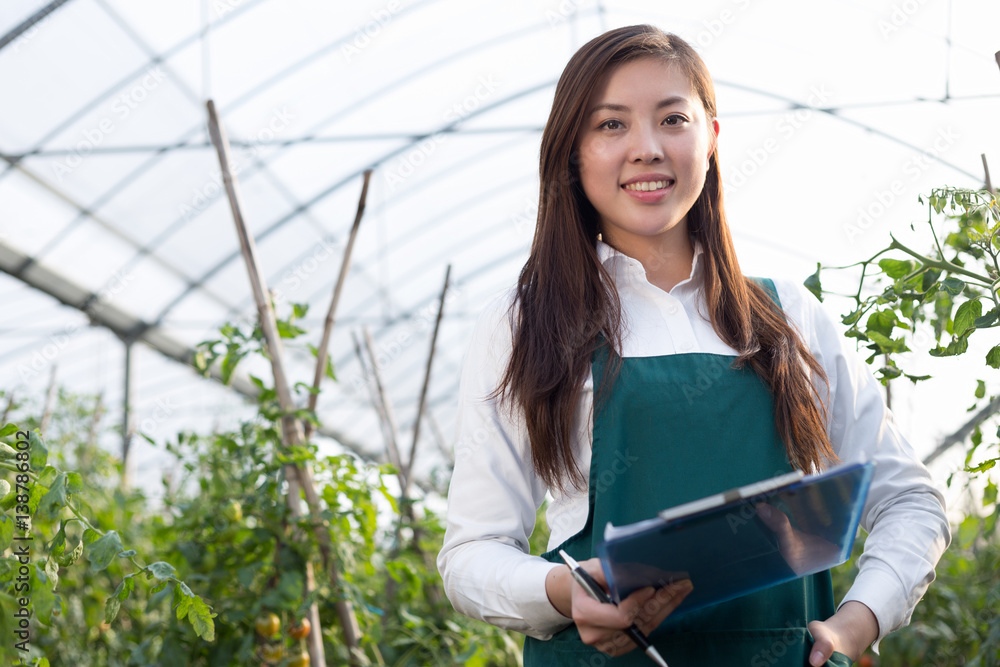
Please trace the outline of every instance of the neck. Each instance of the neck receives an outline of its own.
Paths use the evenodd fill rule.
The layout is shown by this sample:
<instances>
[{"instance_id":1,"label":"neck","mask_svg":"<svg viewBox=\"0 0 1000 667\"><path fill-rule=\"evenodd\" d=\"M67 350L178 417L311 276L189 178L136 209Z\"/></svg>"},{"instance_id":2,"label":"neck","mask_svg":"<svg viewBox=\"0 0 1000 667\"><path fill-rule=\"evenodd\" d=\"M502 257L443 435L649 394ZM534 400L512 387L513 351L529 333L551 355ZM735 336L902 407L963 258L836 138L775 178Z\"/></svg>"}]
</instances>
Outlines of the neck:
<instances>
[{"instance_id":1,"label":"neck","mask_svg":"<svg viewBox=\"0 0 1000 667\"><path fill-rule=\"evenodd\" d=\"M606 242L620 252L639 261L644 267L648 282L667 292L676 285L690 277L693 263L694 247L685 225L679 225L662 236L651 238L613 238L603 237Z\"/></svg>"}]
</instances>

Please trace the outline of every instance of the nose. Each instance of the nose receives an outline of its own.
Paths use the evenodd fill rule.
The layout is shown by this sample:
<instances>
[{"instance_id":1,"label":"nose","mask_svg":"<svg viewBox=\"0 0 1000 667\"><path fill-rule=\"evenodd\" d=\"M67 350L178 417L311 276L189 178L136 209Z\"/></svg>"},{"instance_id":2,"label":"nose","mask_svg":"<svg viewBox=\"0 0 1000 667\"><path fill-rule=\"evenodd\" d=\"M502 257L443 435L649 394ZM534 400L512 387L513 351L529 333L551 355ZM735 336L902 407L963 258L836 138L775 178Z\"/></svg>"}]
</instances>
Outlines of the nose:
<instances>
[{"instance_id":1,"label":"nose","mask_svg":"<svg viewBox=\"0 0 1000 667\"><path fill-rule=\"evenodd\" d=\"M633 129L630 150L630 161L635 162L652 163L663 159L663 149L657 136L655 129L647 127L642 123Z\"/></svg>"}]
</instances>

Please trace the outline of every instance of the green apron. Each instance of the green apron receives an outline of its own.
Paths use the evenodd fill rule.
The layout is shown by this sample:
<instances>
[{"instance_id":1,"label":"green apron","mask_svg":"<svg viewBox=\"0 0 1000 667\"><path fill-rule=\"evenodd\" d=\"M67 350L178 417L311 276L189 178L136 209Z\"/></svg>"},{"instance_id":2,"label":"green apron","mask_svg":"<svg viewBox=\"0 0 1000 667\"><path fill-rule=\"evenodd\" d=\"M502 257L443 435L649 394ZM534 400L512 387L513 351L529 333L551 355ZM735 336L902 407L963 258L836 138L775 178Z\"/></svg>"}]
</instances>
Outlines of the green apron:
<instances>
[{"instance_id":1,"label":"green apron","mask_svg":"<svg viewBox=\"0 0 1000 667\"><path fill-rule=\"evenodd\" d=\"M593 558L607 521L621 525L652 517L662 509L790 471L785 449L775 427L773 403L769 389L750 367L736 370L729 366L735 357L703 353L624 358L613 388L599 404L598 389L609 358L605 345L593 357L595 400L592 456L589 481L589 513L584 529L542 557L559 563L559 547L578 560ZM824 620L835 612L829 572L820 573L666 620L649 637L670 667L806 667L812 642L806 626L812 620ZM638 649L614 659L583 643L573 623L548 641L525 638L524 667L601 667L605 665L649 667L653 661ZM827 666L849 667L851 660L836 652ZM762 282L780 308L773 284L768 279Z\"/></svg>"}]
</instances>

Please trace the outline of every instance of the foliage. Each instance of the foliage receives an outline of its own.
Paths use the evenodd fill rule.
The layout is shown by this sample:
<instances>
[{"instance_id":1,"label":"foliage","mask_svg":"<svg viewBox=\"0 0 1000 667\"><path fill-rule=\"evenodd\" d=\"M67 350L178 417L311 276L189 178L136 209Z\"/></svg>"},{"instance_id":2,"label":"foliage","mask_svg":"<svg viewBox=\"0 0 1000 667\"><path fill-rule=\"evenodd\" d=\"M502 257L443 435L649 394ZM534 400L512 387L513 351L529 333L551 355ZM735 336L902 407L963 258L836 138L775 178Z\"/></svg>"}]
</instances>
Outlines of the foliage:
<instances>
[{"instance_id":1,"label":"foliage","mask_svg":"<svg viewBox=\"0 0 1000 667\"><path fill-rule=\"evenodd\" d=\"M33 660L32 664L95 664L113 651L124 657L106 664L124 664L129 654L142 653L135 633L154 635L166 619L186 618L186 631L209 642L214 638L214 614L164 559L146 564L139 554L157 552L133 522L144 503L139 493L126 493L107 483L109 474L118 477L121 470L100 450L77 434L88 432L84 422L93 420L77 398L63 395L51 431L53 439L43 439L31 418L20 419L24 429L8 423L0 432L0 472L5 477L0 484L0 554L0 632L6 639L0 646L0 655L8 661ZM148 582L148 614L133 614L131 607L119 616L123 602L146 587L135 582ZM24 629L18 616L23 605L31 616ZM86 474L67 470L74 464ZM111 631L113 622L124 631ZM19 647L15 641L29 640Z\"/></svg>"},{"instance_id":2,"label":"foliage","mask_svg":"<svg viewBox=\"0 0 1000 667\"><path fill-rule=\"evenodd\" d=\"M883 667L988 667L1000 664L1000 571L1000 534L996 530L995 514L985 520L972 514L957 527L951 547L946 551L937 567L937 578L916 608L909 625L887 636L880 644L880 656L873 656L873 664ZM857 572L856 567L846 565L833 571L835 595L839 600L846 593ZM856 563L863 547L863 539L858 539L851 562Z\"/></svg>"},{"instance_id":3,"label":"foliage","mask_svg":"<svg viewBox=\"0 0 1000 667\"><path fill-rule=\"evenodd\" d=\"M950 188L934 189L926 200L928 215L927 221L934 247L930 253L922 254L907 247L890 235L891 243L868 259L851 265L862 269L857 291L853 294L854 308L841 319L849 328L845 334L865 344L870 353L868 364L883 363L876 373L884 385L901 376L915 382L927 380L931 376L910 374L899 365L901 355L910 351L919 334L918 327L930 330L936 345L927 352L932 357L960 356L968 351L970 338L980 331L1000 327L1000 206L993 195L985 191ZM966 471L983 472L992 468L1000 458L1000 431L994 437L981 424L973 432L966 459ZM985 381L977 378L973 392L976 403L970 411L996 399L987 395ZM1000 345L994 345L985 353L984 372L1000 368ZM821 266L804 282L821 301L824 293L820 280ZM986 458L973 464L985 439ZM935 227L935 218L943 218L943 238Z\"/></svg>"},{"instance_id":4,"label":"foliage","mask_svg":"<svg viewBox=\"0 0 1000 667\"><path fill-rule=\"evenodd\" d=\"M848 327L847 334L869 349L868 364L882 363L875 373L885 385L902 376L916 383L929 380L931 376L911 374L900 365L904 354L919 346L919 337L928 331L935 344L925 351L932 357L950 357L968 353L970 338L982 330L1000 328L1000 206L990 192L941 187L919 201L928 205L928 225L934 249L924 255L909 248L892 236L889 245L865 260L851 266L861 270L852 310L841 318ZM888 636L880 645L881 654L873 664L889 667L908 667L912 665L973 666L1000 665L1000 535L998 527L997 485L989 473L1000 459L1000 429L994 434L986 425L1000 398L987 394L987 380L995 387L996 377L992 370L1000 368L1000 345L992 345L984 357L981 377L972 382L974 401L969 411L978 410L983 417L970 435L964 466L983 487L981 502L954 531L953 543L937 566L937 578L915 610L910 625ZM851 566L834 570L834 583L838 598L845 593L857 571ZM821 266L804 283L821 301L824 293L820 280ZM852 562L860 555L864 540L858 540Z\"/></svg>"},{"instance_id":5,"label":"foliage","mask_svg":"<svg viewBox=\"0 0 1000 667\"><path fill-rule=\"evenodd\" d=\"M457 614L443 594L435 562L445 532L440 519L419 501L401 502L393 469L363 462L350 455L322 455L315 443L289 449L281 443L281 414L274 390L262 379L252 378L260 389L257 416L228 431L206 435L183 432L164 446L176 457L181 473L165 480L162 506L152 507L140 492L119 490L120 468L86 433L93 418L80 399L61 397L48 442L61 463L42 475L44 484L36 486L38 510L32 532L50 541L46 554L52 559L81 550L76 567L63 567L53 577L43 553L35 551L39 581L48 585L49 599L32 590L38 618L39 600L51 599L44 632L32 630L32 656L45 656L51 665L274 665L289 665L303 652L306 640L293 630L314 600L318 603L328 664L348 664L334 603L345 598L353 603L362 637L361 665L519 665L521 645L513 635ZM243 358L266 353L258 330L226 325L220 341L209 341L203 349L205 369L213 362L226 366L229 377ZM322 502L320 515L293 517L286 500L289 463L310 464ZM340 577L335 587L321 566L312 522L321 522L331 534ZM274 636L258 635L255 620L272 613L278 616L282 630ZM293 322L306 312L298 306L279 329L292 342L303 333ZM305 596L305 562L316 565L316 591ZM136 581L151 578L144 605L138 603ZM158 554L162 560L145 566L136 552ZM315 419L304 410L296 409L296 418ZM12 618L5 606L0 624Z\"/></svg>"}]
</instances>

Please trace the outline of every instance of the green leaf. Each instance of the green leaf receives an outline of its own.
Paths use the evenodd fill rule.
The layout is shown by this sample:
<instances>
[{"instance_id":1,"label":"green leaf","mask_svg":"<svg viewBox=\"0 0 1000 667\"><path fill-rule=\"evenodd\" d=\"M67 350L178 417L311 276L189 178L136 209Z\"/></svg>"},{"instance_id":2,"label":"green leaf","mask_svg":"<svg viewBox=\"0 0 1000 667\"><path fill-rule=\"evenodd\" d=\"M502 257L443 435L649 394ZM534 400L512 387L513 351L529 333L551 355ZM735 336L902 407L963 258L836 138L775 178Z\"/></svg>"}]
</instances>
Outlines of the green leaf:
<instances>
[{"instance_id":1,"label":"green leaf","mask_svg":"<svg viewBox=\"0 0 1000 667\"><path fill-rule=\"evenodd\" d=\"M962 336L968 330L974 328L974 321L982 315L982 303L977 299L972 299L961 304L956 312L954 319L954 327L953 331L956 336Z\"/></svg>"},{"instance_id":2,"label":"green leaf","mask_svg":"<svg viewBox=\"0 0 1000 667\"><path fill-rule=\"evenodd\" d=\"M66 506L67 500L66 481L67 477L66 473L61 473L56 478L54 482L46 494L42 497L39 505L39 509L43 514L51 516Z\"/></svg>"},{"instance_id":3,"label":"green leaf","mask_svg":"<svg viewBox=\"0 0 1000 667\"><path fill-rule=\"evenodd\" d=\"M991 469L996 465L1000 457L987 460L974 467L966 467L964 471L971 473L981 473Z\"/></svg>"},{"instance_id":4,"label":"green leaf","mask_svg":"<svg viewBox=\"0 0 1000 667\"><path fill-rule=\"evenodd\" d=\"M189 596L182 594L176 608L176 615L178 620L182 620L187 617L197 635L203 639L210 642L215 640L215 632L213 619L216 615L211 612L207 604L197 595ZM175 600L179 597L175 594Z\"/></svg>"},{"instance_id":5,"label":"green leaf","mask_svg":"<svg viewBox=\"0 0 1000 667\"><path fill-rule=\"evenodd\" d=\"M0 552L2 552L8 548L12 542L14 533L14 521L5 513L0 513Z\"/></svg>"},{"instance_id":6,"label":"green leaf","mask_svg":"<svg viewBox=\"0 0 1000 667\"><path fill-rule=\"evenodd\" d=\"M150 564L146 569L156 578L161 581L168 580L175 577L176 571L174 567L168 563L161 561Z\"/></svg>"},{"instance_id":7,"label":"green leaf","mask_svg":"<svg viewBox=\"0 0 1000 667\"><path fill-rule=\"evenodd\" d=\"M867 334L870 336L873 331L877 332L886 337L891 337L892 331L894 327L899 325L900 323L895 311L888 309L884 309L872 313L869 317L867 323Z\"/></svg>"},{"instance_id":8,"label":"green leaf","mask_svg":"<svg viewBox=\"0 0 1000 667\"><path fill-rule=\"evenodd\" d=\"M878 263L879 267L891 278L896 279L902 278L910 273L915 269L916 265L915 261L909 260L882 259Z\"/></svg>"},{"instance_id":9,"label":"green leaf","mask_svg":"<svg viewBox=\"0 0 1000 667\"><path fill-rule=\"evenodd\" d=\"M959 279L953 277L949 277L940 284L942 290L952 296L956 296L964 290L965 286L965 282Z\"/></svg>"},{"instance_id":10,"label":"green leaf","mask_svg":"<svg viewBox=\"0 0 1000 667\"><path fill-rule=\"evenodd\" d=\"M66 490L68 494L74 494L79 493L83 490L84 486L83 480L80 474L76 472L68 472L66 475Z\"/></svg>"},{"instance_id":11,"label":"green leaf","mask_svg":"<svg viewBox=\"0 0 1000 667\"><path fill-rule=\"evenodd\" d=\"M82 555L84 550L84 545L82 541L77 544L77 545L72 552L57 557L57 561L60 566L67 567L73 565L78 562Z\"/></svg>"},{"instance_id":12,"label":"green leaf","mask_svg":"<svg viewBox=\"0 0 1000 667\"><path fill-rule=\"evenodd\" d=\"M121 581L111 597L107 598L105 610L105 622L109 624L115 619L123 602L127 600L134 588L134 578L130 576L125 578Z\"/></svg>"},{"instance_id":13,"label":"green leaf","mask_svg":"<svg viewBox=\"0 0 1000 667\"><path fill-rule=\"evenodd\" d=\"M292 339L307 332L305 330L293 324L289 321L277 320L276 322L279 335L280 338L287 339Z\"/></svg>"},{"instance_id":14,"label":"green leaf","mask_svg":"<svg viewBox=\"0 0 1000 667\"><path fill-rule=\"evenodd\" d=\"M975 393L976 399L982 399L985 395L985 382L982 380L977 380L977 387Z\"/></svg>"},{"instance_id":15,"label":"green leaf","mask_svg":"<svg viewBox=\"0 0 1000 667\"><path fill-rule=\"evenodd\" d=\"M995 369L1000 369L1000 345L998 345L989 350L986 356L986 363L991 367Z\"/></svg>"},{"instance_id":16,"label":"green leaf","mask_svg":"<svg viewBox=\"0 0 1000 667\"><path fill-rule=\"evenodd\" d=\"M7 423L0 431L0 438L4 438L16 432L18 429L17 425L11 423Z\"/></svg>"},{"instance_id":17,"label":"green leaf","mask_svg":"<svg viewBox=\"0 0 1000 667\"><path fill-rule=\"evenodd\" d=\"M1000 317L1000 308L995 307L988 311L983 315L975 320L974 323L975 328L987 328L994 324Z\"/></svg>"},{"instance_id":18,"label":"green leaf","mask_svg":"<svg viewBox=\"0 0 1000 667\"><path fill-rule=\"evenodd\" d=\"M817 262L817 268L815 273L806 278L803 284L819 301L823 302L822 293L822 289L820 280L821 264Z\"/></svg>"},{"instance_id":19,"label":"green leaf","mask_svg":"<svg viewBox=\"0 0 1000 667\"><path fill-rule=\"evenodd\" d=\"M112 530L85 547L86 558L91 562L91 569L96 572L103 570L109 565L120 552L124 550L120 537L116 531Z\"/></svg>"},{"instance_id":20,"label":"green leaf","mask_svg":"<svg viewBox=\"0 0 1000 667\"><path fill-rule=\"evenodd\" d=\"M48 454L48 450L42 437L35 431L29 432L29 446L30 450L29 459L29 465L34 470L42 470L46 465Z\"/></svg>"},{"instance_id":21,"label":"green leaf","mask_svg":"<svg viewBox=\"0 0 1000 667\"><path fill-rule=\"evenodd\" d=\"M17 453L15 449L5 443L0 443L0 461L7 460L12 460L16 458Z\"/></svg>"},{"instance_id":22,"label":"green leaf","mask_svg":"<svg viewBox=\"0 0 1000 667\"><path fill-rule=\"evenodd\" d=\"M306 303L292 303L293 313L294 319L300 319L305 317L309 309L309 305Z\"/></svg>"},{"instance_id":23,"label":"green leaf","mask_svg":"<svg viewBox=\"0 0 1000 667\"><path fill-rule=\"evenodd\" d=\"M60 522L60 527L56 534L51 541L48 546L50 556L58 557L64 552L65 546L65 522Z\"/></svg>"},{"instance_id":24,"label":"green leaf","mask_svg":"<svg viewBox=\"0 0 1000 667\"><path fill-rule=\"evenodd\" d=\"M209 365L204 350L199 349L193 356L192 359L193 364L198 373L204 376L207 376L209 371Z\"/></svg>"}]
</instances>

